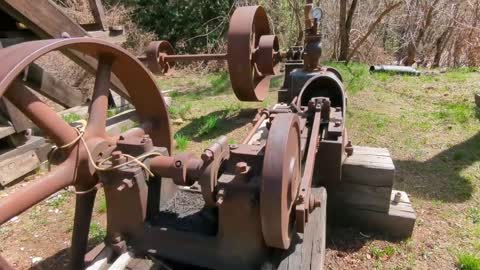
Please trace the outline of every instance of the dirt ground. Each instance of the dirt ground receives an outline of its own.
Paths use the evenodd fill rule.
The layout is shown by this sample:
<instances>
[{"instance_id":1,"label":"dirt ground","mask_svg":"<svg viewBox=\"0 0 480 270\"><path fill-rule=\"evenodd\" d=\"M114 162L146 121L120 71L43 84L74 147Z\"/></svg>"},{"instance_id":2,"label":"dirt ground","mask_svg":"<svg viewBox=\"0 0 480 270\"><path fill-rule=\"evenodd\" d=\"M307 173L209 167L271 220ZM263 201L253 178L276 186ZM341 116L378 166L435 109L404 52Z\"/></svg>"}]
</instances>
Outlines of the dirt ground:
<instances>
[{"instance_id":1,"label":"dirt ground","mask_svg":"<svg viewBox=\"0 0 480 270\"><path fill-rule=\"evenodd\" d=\"M418 215L413 238L394 242L384 236L351 228L329 228L327 242L327 269L462 269L458 259L466 254L478 258L480 251L480 209L478 192L480 165L479 113L473 103L473 93L480 90L480 73L469 70L456 70L448 73L415 77L406 77L383 75L370 75L362 71L368 68L359 64L346 70L342 68L349 93L348 125L350 138L357 145L389 148L397 170L395 188L408 192ZM168 78L159 78L159 85L172 96L175 109L171 111L176 137L178 152L184 147L198 153L220 135L228 135L230 143L239 142L247 132L257 109L275 103L276 94L271 92L270 99L260 104L242 104L236 100L229 87L228 75L220 74L189 75L181 74ZM19 269L64 269L68 264L68 249L71 235L74 205L74 194L66 189L0 227L0 253ZM97 198L90 235L92 246L101 241L105 233L105 201L102 193ZM26 181L0 191L0 199L31 183L46 171L40 171L38 175L29 177Z\"/></svg>"}]
</instances>

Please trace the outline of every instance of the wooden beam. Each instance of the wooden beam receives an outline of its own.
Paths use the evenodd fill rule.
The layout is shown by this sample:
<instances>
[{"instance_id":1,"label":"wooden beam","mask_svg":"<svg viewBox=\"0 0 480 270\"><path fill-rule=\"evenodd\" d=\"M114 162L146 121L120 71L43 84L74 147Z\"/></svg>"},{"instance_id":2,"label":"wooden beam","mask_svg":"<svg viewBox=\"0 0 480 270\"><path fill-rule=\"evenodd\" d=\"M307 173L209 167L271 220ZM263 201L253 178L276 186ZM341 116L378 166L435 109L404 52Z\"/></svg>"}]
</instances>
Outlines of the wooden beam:
<instances>
[{"instance_id":1,"label":"wooden beam","mask_svg":"<svg viewBox=\"0 0 480 270\"><path fill-rule=\"evenodd\" d=\"M89 0L89 4L92 11L92 14L96 23L100 28L100 30L106 31L107 29L105 15L104 9L102 4L100 0Z\"/></svg>"},{"instance_id":2,"label":"wooden beam","mask_svg":"<svg viewBox=\"0 0 480 270\"><path fill-rule=\"evenodd\" d=\"M46 72L39 66L35 64L31 64L28 69L25 84L29 87L45 96L55 102L61 105L66 108L70 108L84 104L84 98L81 92L54 78L53 76Z\"/></svg>"},{"instance_id":3,"label":"wooden beam","mask_svg":"<svg viewBox=\"0 0 480 270\"><path fill-rule=\"evenodd\" d=\"M54 4L48 0L35 0L34 3L30 0L0 0L0 8L16 19L24 24L38 36L43 39L56 38L61 38L64 32L68 33L71 37L82 37L90 35L82 27L67 16ZM69 50L62 52L68 57L89 72L95 74L98 63L93 57L87 56L75 51ZM112 74L112 89L125 98L129 100L129 96L126 90L118 78Z\"/></svg>"}]
</instances>

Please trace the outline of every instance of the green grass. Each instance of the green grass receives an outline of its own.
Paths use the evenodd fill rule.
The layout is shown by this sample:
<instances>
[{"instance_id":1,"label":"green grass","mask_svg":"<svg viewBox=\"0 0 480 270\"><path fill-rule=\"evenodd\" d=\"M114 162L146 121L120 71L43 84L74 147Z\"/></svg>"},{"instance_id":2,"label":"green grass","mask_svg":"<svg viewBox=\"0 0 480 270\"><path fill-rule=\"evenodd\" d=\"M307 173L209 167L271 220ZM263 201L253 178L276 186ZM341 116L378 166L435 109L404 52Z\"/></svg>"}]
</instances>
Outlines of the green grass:
<instances>
[{"instance_id":1,"label":"green grass","mask_svg":"<svg viewBox=\"0 0 480 270\"><path fill-rule=\"evenodd\" d=\"M97 204L96 209L97 213L101 213L100 214L108 212L107 211L107 204L106 200L105 195L102 194L102 195L98 201Z\"/></svg>"},{"instance_id":2,"label":"green grass","mask_svg":"<svg viewBox=\"0 0 480 270\"><path fill-rule=\"evenodd\" d=\"M107 113L107 117L109 118L114 116L120 113L121 111L121 109L119 108L112 108L108 110Z\"/></svg>"},{"instance_id":3,"label":"green grass","mask_svg":"<svg viewBox=\"0 0 480 270\"><path fill-rule=\"evenodd\" d=\"M471 207L468 212L468 216L474 224L476 224L480 223L480 209L476 207Z\"/></svg>"},{"instance_id":4,"label":"green grass","mask_svg":"<svg viewBox=\"0 0 480 270\"><path fill-rule=\"evenodd\" d=\"M392 257L394 254L395 256L396 251L395 247L391 246L388 246L384 248L374 247L376 246L372 247L370 251L372 255L375 259L381 259L389 257Z\"/></svg>"},{"instance_id":5,"label":"green grass","mask_svg":"<svg viewBox=\"0 0 480 270\"><path fill-rule=\"evenodd\" d=\"M180 151L186 151L189 143L189 138L181 134L176 134L174 138L176 143L176 149Z\"/></svg>"},{"instance_id":6,"label":"green grass","mask_svg":"<svg viewBox=\"0 0 480 270\"><path fill-rule=\"evenodd\" d=\"M106 229L102 227L99 223L93 222L90 224L90 228L89 235L90 239L96 243L102 242L106 236Z\"/></svg>"},{"instance_id":7,"label":"green grass","mask_svg":"<svg viewBox=\"0 0 480 270\"><path fill-rule=\"evenodd\" d=\"M48 200L47 201L47 205L50 207L55 208L59 208L63 205L64 205L67 200L68 200L67 193L61 193L63 194L58 194L58 195Z\"/></svg>"},{"instance_id":8,"label":"green grass","mask_svg":"<svg viewBox=\"0 0 480 270\"><path fill-rule=\"evenodd\" d=\"M62 116L62 117L64 121L68 123L72 123L78 121L82 119L81 116L75 113L69 113Z\"/></svg>"},{"instance_id":9,"label":"green grass","mask_svg":"<svg viewBox=\"0 0 480 270\"><path fill-rule=\"evenodd\" d=\"M200 124L198 131L198 135L201 136L206 135L213 131L217 126L219 119L219 117L215 115L211 115L201 120L203 121Z\"/></svg>"},{"instance_id":10,"label":"green grass","mask_svg":"<svg viewBox=\"0 0 480 270\"><path fill-rule=\"evenodd\" d=\"M190 112L192 108L192 107L191 103L183 103L185 104L173 105L168 108L168 109L170 117L174 119L179 119L177 118L183 119L187 119L187 116Z\"/></svg>"},{"instance_id":11,"label":"green grass","mask_svg":"<svg viewBox=\"0 0 480 270\"><path fill-rule=\"evenodd\" d=\"M348 93L354 94L360 91L367 90L371 84L372 78L369 72L369 66L359 63L353 62L347 65L343 63L331 62L327 62L323 65L334 67L340 72L342 76Z\"/></svg>"},{"instance_id":12,"label":"green grass","mask_svg":"<svg viewBox=\"0 0 480 270\"><path fill-rule=\"evenodd\" d=\"M469 253L462 253L457 256L457 267L461 270L480 270L480 259L479 257Z\"/></svg>"},{"instance_id":13,"label":"green grass","mask_svg":"<svg viewBox=\"0 0 480 270\"><path fill-rule=\"evenodd\" d=\"M456 123L464 124L468 122L472 119L474 119L475 113L475 109L472 105L468 104L456 103L448 103L444 104L441 104L438 111L434 113L434 117L438 120L441 120L442 122L451 123L455 124Z\"/></svg>"}]
</instances>

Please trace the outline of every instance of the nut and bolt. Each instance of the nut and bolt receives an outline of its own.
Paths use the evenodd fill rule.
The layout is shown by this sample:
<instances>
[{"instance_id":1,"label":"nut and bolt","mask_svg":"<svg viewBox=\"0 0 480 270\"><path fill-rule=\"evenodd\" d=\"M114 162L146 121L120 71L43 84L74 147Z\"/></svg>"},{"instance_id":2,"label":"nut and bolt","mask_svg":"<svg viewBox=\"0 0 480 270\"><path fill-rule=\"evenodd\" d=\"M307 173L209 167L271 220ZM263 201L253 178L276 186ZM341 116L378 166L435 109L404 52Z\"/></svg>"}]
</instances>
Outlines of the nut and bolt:
<instances>
[{"instance_id":1,"label":"nut and bolt","mask_svg":"<svg viewBox=\"0 0 480 270\"><path fill-rule=\"evenodd\" d=\"M126 162L126 158L121 151L115 151L111 153L112 159L112 164L117 165L122 164L122 163Z\"/></svg>"},{"instance_id":2,"label":"nut and bolt","mask_svg":"<svg viewBox=\"0 0 480 270\"><path fill-rule=\"evenodd\" d=\"M213 160L214 156L214 155L211 150L210 152L210 150L208 150L208 149L203 152L205 153L202 153L201 158L204 162L209 162Z\"/></svg>"},{"instance_id":3,"label":"nut and bolt","mask_svg":"<svg viewBox=\"0 0 480 270\"><path fill-rule=\"evenodd\" d=\"M182 162L183 161L177 160L175 162L175 167L178 168L182 167Z\"/></svg>"},{"instance_id":4,"label":"nut and bolt","mask_svg":"<svg viewBox=\"0 0 480 270\"><path fill-rule=\"evenodd\" d=\"M228 147L230 147L230 149L237 149L238 147L238 145L236 144L232 144Z\"/></svg>"},{"instance_id":5,"label":"nut and bolt","mask_svg":"<svg viewBox=\"0 0 480 270\"><path fill-rule=\"evenodd\" d=\"M247 172L248 168L248 166L246 162L239 162L236 164L235 171L238 174L242 174Z\"/></svg>"},{"instance_id":6,"label":"nut and bolt","mask_svg":"<svg viewBox=\"0 0 480 270\"><path fill-rule=\"evenodd\" d=\"M216 196L216 201L217 199L216 203L218 206L222 204L224 202L225 196L225 191L223 188L219 190Z\"/></svg>"},{"instance_id":7,"label":"nut and bolt","mask_svg":"<svg viewBox=\"0 0 480 270\"><path fill-rule=\"evenodd\" d=\"M401 200L402 194L399 192L397 192L394 197L393 203L396 204L398 204Z\"/></svg>"}]
</instances>

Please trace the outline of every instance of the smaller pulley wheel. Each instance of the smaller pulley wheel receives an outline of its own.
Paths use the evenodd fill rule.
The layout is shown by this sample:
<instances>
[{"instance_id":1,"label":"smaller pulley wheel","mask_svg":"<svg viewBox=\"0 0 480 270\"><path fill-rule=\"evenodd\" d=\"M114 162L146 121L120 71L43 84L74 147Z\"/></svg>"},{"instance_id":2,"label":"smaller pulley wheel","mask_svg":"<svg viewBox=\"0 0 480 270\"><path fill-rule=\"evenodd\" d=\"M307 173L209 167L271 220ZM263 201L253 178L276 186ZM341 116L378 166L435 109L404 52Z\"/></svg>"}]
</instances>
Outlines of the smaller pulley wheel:
<instances>
[{"instance_id":1,"label":"smaller pulley wheel","mask_svg":"<svg viewBox=\"0 0 480 270\"><path fill-rule=\"evenodd\" d=\"M259 73L254 60L254 51L258 48L261 36L270 35L271 31L267 14L263 8L259 6L249 6L247 7L241 7L237 8L231 18L228 34L228 39L227 60L231 83L235 94L240 101L260 101L264 100L268 93L268 85L265 83L259 84L266 77Z\"/></svg>"},{"instance_id":2,"label":"smaller pulley wheel","mask_svg":"<svg viewBox=\"0 0 480 270\"><path fill-rule=\"evenodd\" d=\"M279 61L279 45L278 38L274 35L265 35L260 37L259 46L255 54L255 60L256 66L258 70L263 76L274 75L277 73L275 69Z\"/></svg>"},{"instance_id":3,"label":"smaller pulley wheel","mask_svg":"<svg viewBox=\"0 0 480 270\"><path fill-rule=\"evenodd\" d=\"M174 50L172 45L167 41L153 41L148 45L146 52L147 66L150 71L155 74L160 75L168 73L169 69L174 67L175 62L171 61L169 62L165 61L164 56L167 55L174 55Z\"/></svg>"},{"instance_id":4,"label":"smaller pulley wheel","mask_svg":"<svg viewBox=\"0 0 480 270\"><path fill-rule=\"evenodd\" d=\"M270 129L266 146L264 158L260 196L260 211L263 237L268 247L283 249L287 249L290 247L292 235L294 231L294 222L295 218L293 208L298 191L300 183L301 174L300 169L300 134L299 119L297 115L293 114L279 114L275 118Z\"/></svg>"}]
</instances>

